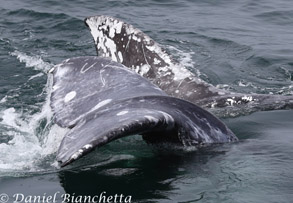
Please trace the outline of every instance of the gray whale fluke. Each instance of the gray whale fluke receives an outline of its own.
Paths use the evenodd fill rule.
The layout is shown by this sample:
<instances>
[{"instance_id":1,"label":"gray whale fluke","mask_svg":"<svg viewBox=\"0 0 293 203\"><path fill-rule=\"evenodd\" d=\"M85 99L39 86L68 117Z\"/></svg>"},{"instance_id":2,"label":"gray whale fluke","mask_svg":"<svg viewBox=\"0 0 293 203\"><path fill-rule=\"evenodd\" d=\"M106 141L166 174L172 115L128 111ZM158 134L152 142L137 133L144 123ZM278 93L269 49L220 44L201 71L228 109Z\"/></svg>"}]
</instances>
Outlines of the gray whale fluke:
<instances>
[{"instance_id":1,"label":"gray whale fluke","mask_svg":"<svg viewBox=\"0 0 293 203\"><path fill-rule=\"evenodd\" d=\"M139 75L120 64L109 59L97 57L77 57L66 60L60 64L55 66L51 72L53 75L53 84L51 98L51 106L54 113L55 122L62 127L71 128L65 136L59 148L57 155L57 159L61 164L61 166L65 166L96 148L114 140L128 135L141 134L148 143L165 142L170 142L186 146L190 146L199 145L207 143L220 143L236 141L237 138L227 126L209 112L187 101L169 96L156 86Z\"/></svg>"},{"instance_id":2,"label":"gray whale fluke","mask_svg":"<svg viewBox=\"0 0 293 203\"><path fill-rule=\"evenodd\" d=\"M187 146L196 146L208 143L221 143L237 141L238 139L228 127L206 109L223 116L223 111L229 116L251 113L255 111L276 109L293 108L293 96L268 95L235 93L219 89L203 81L178 63L170 56L154 41L144 33L130 25L112 17L104 16L95 16L84 19L94 39L99 57L79 57L68 59L53 68L50 72L53 76L53 83L51 95L51 105L54 115L54 120L59 126L70 129L63 139L57 154L57 159L62 167L67 165L95 149L116 139L129 135L140 134L149 143L169 142Z\"/></svg>"},{"instance_id":3,"label":"gray whale fluke","mask_svg":"<svg viewBox=\"0 0 293 203\"><path fill-rule=\"evenodd\" d=\"M89 28L94 39L98 55L104 57L109 57L113 60L123 64L130 68L160 87L164 91L169 95L189 101L202 107L222 117L231 116L236 116L262 110L293 109L293 96L254 94L244 94L231 92L216 88L197 77L191 72L178 63L160 47L161 46L140 30L133 27L133 26L113 17L101 15L89 17L85 19L85 23Z\"/></svg>"}]
</instances>

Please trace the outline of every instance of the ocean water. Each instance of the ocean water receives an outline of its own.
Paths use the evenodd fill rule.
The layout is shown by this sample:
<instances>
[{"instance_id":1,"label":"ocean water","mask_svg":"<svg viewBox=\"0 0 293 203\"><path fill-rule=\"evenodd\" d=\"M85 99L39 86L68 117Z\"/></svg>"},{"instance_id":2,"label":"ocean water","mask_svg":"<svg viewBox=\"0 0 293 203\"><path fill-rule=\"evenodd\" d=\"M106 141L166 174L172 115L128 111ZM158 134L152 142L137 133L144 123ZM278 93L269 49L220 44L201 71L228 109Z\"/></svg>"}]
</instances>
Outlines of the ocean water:
<instances>
[{"instance_id":1,"label":"ocean water","mask_svg":"<svg viewBox=\"0 0 293 203\"><path fill-rule=\"evenodd\" d=\"M161 149L146 145L139 135L118 140L103 147L64 169L60 169L55 161L56 151L66 131L52 122L53 117L49 105L50 87L51 79L47 75L47 71L53 66L70 57L90 55L96 55L93 39L83 21L85 17L104 14L119 18L142 30L159 43L176 59L204 80L216 86L236 92L293 95L293 2L289 0L236 0L208 1L190 0L154 0L136 1L132 0L68 1L49 0L45 1L19 0L0 1L0 9L0 195L0 202L14 202L16 193L26 196L47 196L57 194L57 202L62 202L61 194L68 194L72 196L105 194L109 196L117 194L132 195L132 202L229 202L234 203L293 202L293 110L262 112L235 118L222 119L240 139L238 143L213 146L204 149L187 151Z\"/></svg>"}]
</instances>

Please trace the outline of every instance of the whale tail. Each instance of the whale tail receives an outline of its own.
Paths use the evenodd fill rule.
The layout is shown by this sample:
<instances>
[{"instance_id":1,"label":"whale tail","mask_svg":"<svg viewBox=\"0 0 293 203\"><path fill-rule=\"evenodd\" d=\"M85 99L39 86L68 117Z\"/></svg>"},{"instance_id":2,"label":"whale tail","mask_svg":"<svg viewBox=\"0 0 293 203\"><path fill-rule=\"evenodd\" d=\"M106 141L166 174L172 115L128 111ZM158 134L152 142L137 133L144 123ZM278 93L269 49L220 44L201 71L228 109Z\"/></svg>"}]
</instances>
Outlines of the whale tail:
<instances>
[{"instance_id":1,"label":"whale tail","mask_svg":"<svg viewBox=\"0 0 293 203\"><path fill-rule=\"evenodd\" d=\"M138 29L134 28L133 26L113 17L105 16L93 16L85 19L85 23L89 28L93 37L98 55L104 57L109 57L118 62L135 71L152 82L153 84L157 85L169 95L189 101L202 107L208 109L219 116L236 116L250 113L261 110L269 110L293 108L293 96L272 95L252 94L243 94L235 93L219 89L203 81L187 69L178 63L157 43L144 33Z\"/></svg>"},{"instance_id":2,"label":"whale tail","mask_svg":"<svg viewBox=\"0 0 293 203\"><path fill-rule=\"evenodd\" d=\"M168 96L160 89L139 75L130 70L121 64L112 61L108 59L97 57L78 57L69 59L56 66L49 72L53 74L53 84L51 98L51 106L54 113L55 122L60 126L71 129L65 136L59 148L57 156L57 160L64 166L72 162L91 151L116 139L129 135L140 134L148 143L166 142L170 142L185 146L193 146L211 143L220 143L236 141L236 136L218 119L207 111L189 102L176 98Z\"/></svg>"}]
</instances>

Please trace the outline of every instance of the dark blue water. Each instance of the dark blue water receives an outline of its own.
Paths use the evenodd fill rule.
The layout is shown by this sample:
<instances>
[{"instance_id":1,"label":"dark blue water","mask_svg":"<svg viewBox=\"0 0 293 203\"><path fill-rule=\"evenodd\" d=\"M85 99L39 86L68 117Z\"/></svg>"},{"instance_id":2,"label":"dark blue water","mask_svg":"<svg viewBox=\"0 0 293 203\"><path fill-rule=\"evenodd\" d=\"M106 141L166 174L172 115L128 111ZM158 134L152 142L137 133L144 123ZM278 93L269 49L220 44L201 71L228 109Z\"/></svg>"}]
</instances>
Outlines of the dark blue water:
<instances>
[{"instance_id":1,"label":"dark blue water","mask_svg":"<svg viewBox=\"0 0 293 203\"><path fill-rule=\"evenodd\" d=\"M56 151L65 132L53 123L48 98L50 80L46 73L51 67L70 57L96 54L92 38L82 20L88 16L104 14L120 18L145 32L159 43L181 63L208 82L216 86L236 92L293 95L293 2L288 0L274 1L270 0L216 1L179 0L118 1L112 0L92 1L63 1L51 0L45 1L11 0L1 1L0 8L0 189L0 195L7 194L10 198L9 202L13 202L13 194L20 193L27 195L50 195L55 194L88 195L93 196L105 191L107 195L123 194L132 196L133 202L285 202L293 202L293 110L262 112L236 118L228 118L224 121L240 139L239 143L214 146L197 151L163 150L145 144L139 136L131 137L116 141L100 149L65 169L59 169L55 160ZM58 195L58 202L63 199Z\"/></svg>"}]
</instances>

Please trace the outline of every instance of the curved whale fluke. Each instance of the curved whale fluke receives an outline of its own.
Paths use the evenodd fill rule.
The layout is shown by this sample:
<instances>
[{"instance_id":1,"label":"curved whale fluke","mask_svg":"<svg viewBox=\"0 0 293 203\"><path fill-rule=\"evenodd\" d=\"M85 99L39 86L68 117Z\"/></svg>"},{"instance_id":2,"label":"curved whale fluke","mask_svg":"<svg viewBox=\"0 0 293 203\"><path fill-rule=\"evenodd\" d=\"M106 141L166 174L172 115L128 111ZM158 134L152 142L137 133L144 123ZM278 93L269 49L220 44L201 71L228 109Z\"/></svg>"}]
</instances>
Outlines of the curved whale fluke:
<instances>
[{"instance_id":1,"label":"curved whale fluke","mask_svg":"<svg viewBox=\"0 0 293 203\"><path fill-rule=\"evenodd\" d=\"M207 111L189 102L176 98L168 96L160 89L139 75L131 71L121 64L112 61L108 59L97 57L79 57L66 60L59 65L55 66L51 72L53 75L53 91L51 97L51 104L55 117L56 122L61 126L71 128L64 138L58 151L57 160L64 166L72 162L96 148L114 140L128 135L141 134L147 142L154 143L162 141L176 143L184 146L197 145L208 143L220 143L236 141L236 136L218 119Z\"/></svg>"},{"instance_id":2,"label":"curved whale fluke","mask_svg":"<svg viewBox=\"0 0 293 203\"><path fill-rule=\"evenodd\" d=\"M219 89L203 81L197 77L190 71L178 63L160 47L161 46L143 32L126 23L121 20L108 16L93 16L85 19L85 23L89 28L94 39L98 55L104 57L109 57L116 61L121 63L130 68L160 87L164 91L169 95L189 101L202 107L208 109L219 116L236 116L250 113L261 110L269 110L293 108L293 96L272 95L252 94L245 94L235 93Z\"/></svg>"},{"instance_id":3,"label":"curved whale fluke","mask_svg":"<svg viewBox=\"0 0 293 203\"><path fill-rule=\"evenodd\" d=\"M106 58L94 57L78 57L74 58L68 59L54 67L51 71L53 74L53 84L51 96L51 106L55 114L55 122L62 127L71 127L76 125L86 114L111 104L117 101L139 96L156 95L167 95L163 91L156 86L151 84L146 79L127 69L123 66Z\"/></svg>"},{"instance_id":4,"label":"curved whale fluke","mask_svg":"<svg viewBox=\"0 0 293 203\"><path fill-rule=\"evenodd\" d=\"M68 133L63 140L58 152L57 160L64 166L72 162L96 148L104 145L112 141L125 136L138 134L142 135L145 140L151 143L169 142L185 146L196 146L204 144L232 142L238 140L235 136L224 124L211 114L204 110L186 101L171 97L161 96L147 96L143 97L137 97L112 104L110 108L93 112L85 117L72 129Z\"/></svg>"}]
</instances>

